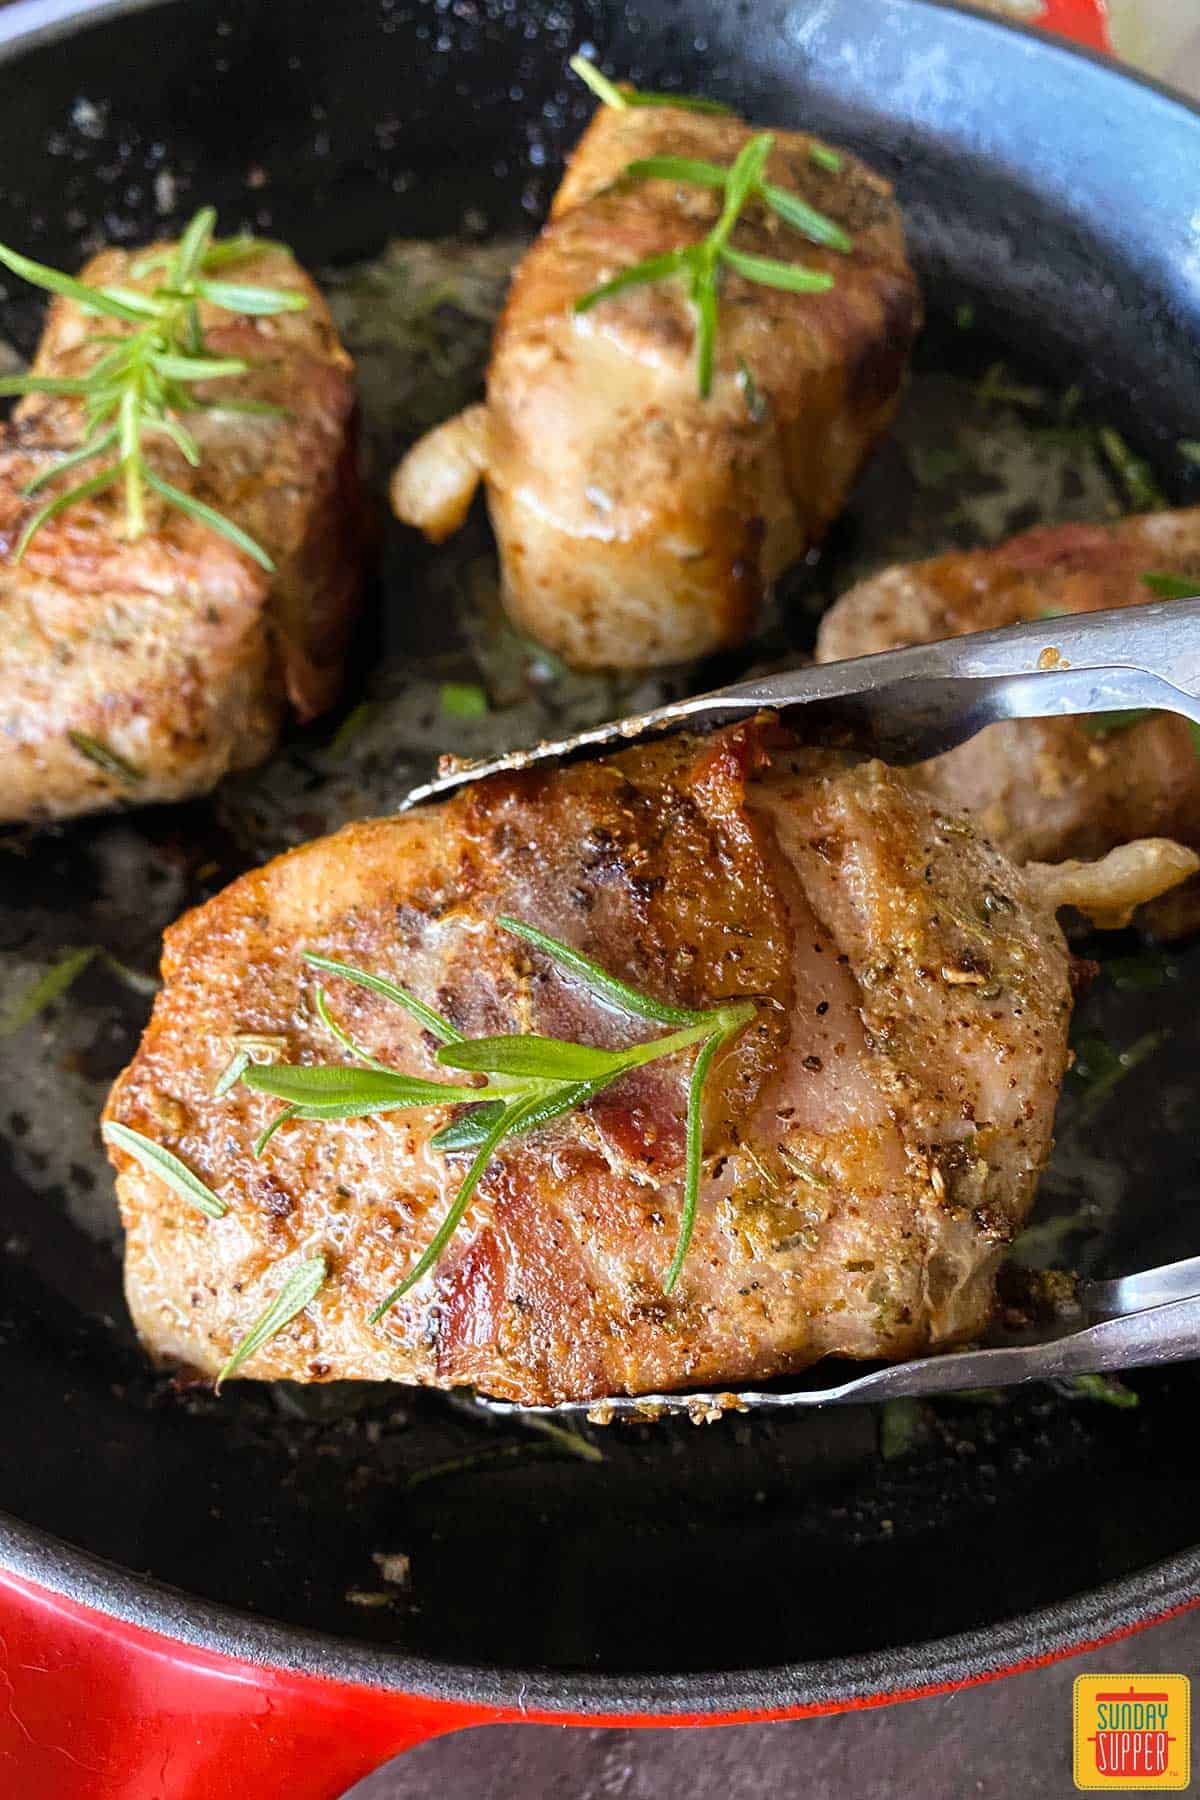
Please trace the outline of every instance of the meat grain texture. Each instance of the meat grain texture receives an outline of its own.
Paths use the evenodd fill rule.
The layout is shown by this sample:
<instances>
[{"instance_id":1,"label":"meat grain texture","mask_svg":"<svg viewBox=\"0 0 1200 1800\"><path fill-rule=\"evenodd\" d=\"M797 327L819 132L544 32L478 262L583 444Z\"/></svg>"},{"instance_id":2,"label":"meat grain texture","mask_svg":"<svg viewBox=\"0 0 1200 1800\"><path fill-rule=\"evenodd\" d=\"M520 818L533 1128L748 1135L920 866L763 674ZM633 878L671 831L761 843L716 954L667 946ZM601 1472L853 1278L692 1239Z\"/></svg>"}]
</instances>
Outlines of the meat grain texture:
<instances>
[{"instance_id":1,"label":"meat grain texture","mask_svg":"<svg viewBox=\"0 0 1200 1800\"><path fill-rule=\"evenodd\" d=\"M669 154L731 165L753 130L734 118L641 106L598 111L572 157L546 227L518 269L495 335L485 405L473 407L419 441L396 472L392 499L400 516L438 542L461 524L482 476L501 557L505 603L514 622L577 668L640 668L696 657L743 640L755 625L764 591L834 521L864 461L892 421L922 307L889 185L848 153L836 174L813 163L808 135L777 131L767 179L820 208L854 238L849 253L812 245L756 201L745 208L731 241L738 250L830 272L830 292L793 294L723 270L711 397L698 392L694 311L682 276L635 286L577 315L576 300L639 261L700 240L716 221L723 197L711 189L669 180L623 181L632 160Z\"/></svg>"},{"instance_id":2,"label":"meat grain texture","mask_svg":"<svg viewBox=\"0 0 1200 1800\"><path fill-rule=\"evenodd\" d=\"M1048 890L1022 875L965 822L947 820L882 764L846 768L749 727L704 743L682 740L571 768L493 778L434 808L352 826L249 873L167 932L162 988L137 1056L115 1085L106 1115L168 1146L230 1206L223 1220L206 1219L122 1152L112 1148L125 1231L127 1299L152 1353L212 1374L275 1294L297 1256L325 1255L330 1278L304 1314L244 1364L246 1376L313 1381L366 1377L443 1386L465 1384L525 1403L747 1381L799 1369L825 1355L903 1358L975 1333L988 1317L997 1261L1022 1224L1050 1146L1053 1111L1067 1056L1068 958ZM680 1221L687 1057L636 1070L584 1108L498 1151L442 1261L374 1327L367 1317L416 1260L447 1211L467 1160L430 1147L450 1109L283 1125L258 1161L251 1148L279 1103L241 1087L213 1097L236 1032L277 1037L280 1062L345 1061L313 1012L306 948L401 982L470 1036L531 1030L610 1047L654 1035L654 1027L618 1016L495 922L505 912L543 928L654 996L691 1007L752 996L759 1011L708 1078L697 1232L674 1291L661 1292ZM435 1046L398 1006L334 977L323 977L335 1016L384 1064L439 1079Z\"/></svg>"},{"instance_id":3,"label":"meat grain texture","mask_svg":"<svg viewBox=\"0 0 1200 1800\"><path fill-rule=\"evenodd\" d=\"M941 807L972 810L989 836L1017 861L1099 857L1132 838L1153 833L1200 848L1200 757L1189 722L1164 712L1126 718L1021 720L992 725L967 743L913 771L913 778ZM1045 620L1048 646L1053 644L1053 617L1146 603L1153 598L1142 577L1149 572L1200 580L1200 508L1131 517L1110 525L1073 524L1036 528L991 549L950 553L917 564L890 568L845 593L832 607L819 628L818 661L827 662L1037 619Z\"/></svg>"},{"instance_id":4,"label":"meat grain texture","mask_svg":"<svg viewBox=\"0 0 1200 1800\"><path fill-rule=\"evenodd\" d=\"M238 280L304 294L304 312L248 319L201 305L208 349L252 364L248 375L205 385L205 399L259 400L283 410L276 417L216 409L186 415L202 456L195 470L169 442L151 440L148 459L159 475L225 515L259 542L276 564L273 576L212 530L147 495L150 527L138 541L127 541L119 487L67 509L38 532L19 565L12 558L22 527L53 488L25 499L22 485L82 441L79 402L37 394L21 400L0 446L0 821L53 819L135 801L172 800L207 791L229 771L253 765L272 751L289 708L305 720L331 704L340 686L342 657L357 595L362 525L355 456L353 369L319 291L285 250L263 248L236 266ZM84 315L72 301L56 298L32 370L55 377L84 374L97 358L96 336L122 327ZM103 251L81 271L85 282L148 288L161 276L133 276L143 251ZM78 745L92 739L134 773L102 768Z\"/></svg>"}]
</instances>

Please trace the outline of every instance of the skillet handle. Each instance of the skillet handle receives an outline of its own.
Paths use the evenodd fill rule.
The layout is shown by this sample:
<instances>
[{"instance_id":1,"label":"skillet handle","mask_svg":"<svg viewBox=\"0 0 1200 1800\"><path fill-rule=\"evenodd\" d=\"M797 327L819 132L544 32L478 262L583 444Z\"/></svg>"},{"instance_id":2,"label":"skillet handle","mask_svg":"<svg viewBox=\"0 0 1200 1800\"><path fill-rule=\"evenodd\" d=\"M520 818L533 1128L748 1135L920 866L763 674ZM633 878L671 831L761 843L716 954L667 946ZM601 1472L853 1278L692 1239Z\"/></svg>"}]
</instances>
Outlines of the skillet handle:
<instances>
[{"instance_id":1,"label":"skillet handle","mask_svg":"<svg viewBox=\"0 0 1200 1800\"><path fill-rule=\"evenodd\" d=\"M486 1710L264 1667L172 1640L84 1606L0 1569L0 1794L48 1800L251 1800L280 1794L290 1800L333 1800L390 1758L428 1738L497 1717Z\"/></svg>"},{"instance_id":2,"label":"skillet handle","mask_svg":"<svg viewBox=\"0 0 1200 1800\"><path fill-rule=\"evenodd\" d=\"M1113 54L1113 46L1109 32L1107 8L1103 0L1043 0L1042 13L1032 21L1040 27L1070 39L1085 47Z\"/></svg>"}]
</instances>

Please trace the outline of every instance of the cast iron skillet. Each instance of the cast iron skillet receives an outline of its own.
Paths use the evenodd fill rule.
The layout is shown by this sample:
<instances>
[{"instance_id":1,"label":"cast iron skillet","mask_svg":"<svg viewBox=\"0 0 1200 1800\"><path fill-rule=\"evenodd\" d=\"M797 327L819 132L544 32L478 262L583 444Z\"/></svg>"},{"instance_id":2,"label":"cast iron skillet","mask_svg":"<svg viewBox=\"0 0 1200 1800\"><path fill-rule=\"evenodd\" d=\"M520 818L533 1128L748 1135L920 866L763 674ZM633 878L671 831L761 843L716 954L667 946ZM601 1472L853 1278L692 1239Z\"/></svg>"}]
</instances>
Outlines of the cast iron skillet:
<instances>
[{"instance_id":1,"label":"cast iron skillet","mask_svg":"<svg viewBox=\"0 0 1200 1800\"><path fill-rule=\"evenodd\" d=\"M311 1403L244 1387L217 1404L153 1377L130 1340L113 1249L77 1227L104 1178L96 1148L64 1177L53 1155L33 1151L19 1068L0 1101L1 1556L6 1597L0 1619L14 1706L0 1748L37 1794L216 1796L272 1777L292 1795L329 1795L395 1746L454 1723L517 1715L706 1721L854 1705L979 1679L1136 1627L1200 1597L1194 1371L1139 1376L1139 1409L1115 1412L1042 1390L943 1408L893 1460L882 1460L871 1410L700 1432L687 1425L605 1436L601 1464L554 1455L437 1397L376 1390ZM897 182L931 304L1059 386L1084 381L1096 410L1154 459L1173 500L1190 498L1173 440L1198 435L1200 270L1193 219L1200 119L1180 101L1054 43L927 0L648 0L626 7L575 0L200 0L65 7L34 2L0 15L0 238L70 264L91 233L139 241L207 200L288 240L311 266L371 255L388 236L454 233L471 207L475 230L528 232L592 103L564 71L581 43L635 81L725 96L755 120L808 125L859 148ZM1091 1222L1065 1249L1108 1272L1192 1251L1196 957L1182 952L1157 988L1099 986L1092 1012L1116 1043L1170 1033L1109 1104L1067 1118L1086 1154L1058 1182ZM217 886L254 851L207 805L64 829L0 858L0 952L37 956L92 941L147 965L162 919ZM363 653L445 669L459 639L423 586L430 559L396 529L385 546L382 639ZM127 1057L144 1010L95 967L70 1003L87 1028L58 1065L64 1093L109 1078ZM870 551L875 522L908 506L904 472L885 455L830 553ZM12 295L0 325L28 351L40 309ZM967 355L935 318L925 363ZM305 1747L286 1773L271 1758Z\"/></svg>"}]
</instances>

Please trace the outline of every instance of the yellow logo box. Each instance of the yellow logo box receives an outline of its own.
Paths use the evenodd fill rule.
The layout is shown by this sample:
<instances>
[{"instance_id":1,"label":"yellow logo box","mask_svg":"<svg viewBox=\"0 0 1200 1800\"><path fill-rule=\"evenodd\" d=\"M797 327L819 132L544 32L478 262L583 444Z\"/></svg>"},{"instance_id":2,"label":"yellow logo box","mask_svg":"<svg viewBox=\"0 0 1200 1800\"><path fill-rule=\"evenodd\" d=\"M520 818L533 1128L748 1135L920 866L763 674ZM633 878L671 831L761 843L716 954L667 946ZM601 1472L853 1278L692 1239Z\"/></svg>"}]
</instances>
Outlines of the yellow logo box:
<instances>
[{"instance_id":1,"label":"yellow logo box","mask_svg":"<svg viewBox=\"0 0 1200 1800\"><path fill-rule=\"evenodd\" d=\"M1079 1675L1074 1684L1073 1727L1073 1770L1077 1790L1179 1791L1187 1788L1190 1780L1190 1680L1183 1675L1138 1674L1130 1675Z\"/></svg>"}]
</instances>

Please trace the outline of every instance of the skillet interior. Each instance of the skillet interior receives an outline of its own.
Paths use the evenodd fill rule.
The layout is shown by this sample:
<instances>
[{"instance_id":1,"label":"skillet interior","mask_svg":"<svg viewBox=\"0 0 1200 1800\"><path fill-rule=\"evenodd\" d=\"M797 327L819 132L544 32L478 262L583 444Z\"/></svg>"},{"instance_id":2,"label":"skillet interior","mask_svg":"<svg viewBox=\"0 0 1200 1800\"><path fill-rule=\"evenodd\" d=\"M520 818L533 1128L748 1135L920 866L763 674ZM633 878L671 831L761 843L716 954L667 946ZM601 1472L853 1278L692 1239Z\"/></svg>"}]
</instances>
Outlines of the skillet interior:
<instances>
[{"instance_id":1,"label":"skillet interior","mask_svg":"<svg viewBox=\"0 0 1200 1800\"><path fill-rule=\"evenodd\" d=\"M675 1426L599 1437L604 1463L553 1459L436 1398L373 1390L300 1401L250 1389L182 1397L146 1372L124 1319L116 1258L97 1232L109 1190L96 1144L73 1139L73 1114L127 1058L146 1006L97 965L55 1011L0 1046L3 1211L0 1507L81 1546L208 1599L442 1661L627 1673L724 1669L849 1656L982 1628L1189 1550L1200 1493L1191 1369L1135 1378L1142 1406L1122 1412L1037 1390L1004 1401L949 1402L925 1418L910 1454L881 1461L876 1413L851 1409L782 1425ZM1200 417L1196 295L1181 171L1200 148L1200 123L1181 106L1028 39L916 0L867 10L853 0L581 6L246 0L235 9L193 0L127 11L8 64L0 75L0 236L51 260L76 258L89 233L136 239L156 231L169 173L180 217L204 200L290 240L310 265L373 255L387 237L456 234L472 208L489 234L528 234L591 102L563 74L567 53L587 40L637 80L724 95L754 117L814 125L859 146L901 185L917 257L937 312L905 429L927 446L973 423L971 383L995 358L1054 395L1078 379L1093 411L1154 456L1172 499L1200 498L1170 446ZM329 777L326 725L226 801L13 840L0 862L0 951L15 964L95 941L147 968L160 924L236 870L337 810L417 778L421 746L457 726L409 718L409 736ZM1183 952L1153 987L1097 986L1090 1011L1115 1046L1170 1033L1106 1102L1069 1101L1048 1209L1082 1214L1085 1230L1058 1239L1059 1254L1112 1272L1197 1248L1188 1218L1200 952ZM890 449L877 464L823 560L800 577L759 655L807 642L819 603L862 565L971 536L974 475L914 485L913 461ZM452 564L388 533L378 643L363 640L363 666L384 658L393 680L471 672L470 651L438 597L487 551L479 527ZM40 308L13 294L0 326L28 351ZM517 1443L517 1451L411 1485L413 1473ZM1086 508L1090 492L1065 477L1047 498L1049 512ZM409 1556L410 1586L385 1584L375 1554ZM734 672L729 663L690 673L697 686ZM1033 422L1055 427L1057 398Z\"/></svg>"}]
</instances>

